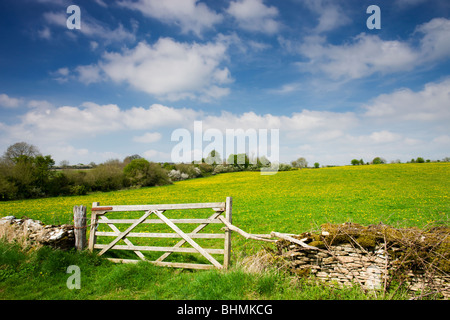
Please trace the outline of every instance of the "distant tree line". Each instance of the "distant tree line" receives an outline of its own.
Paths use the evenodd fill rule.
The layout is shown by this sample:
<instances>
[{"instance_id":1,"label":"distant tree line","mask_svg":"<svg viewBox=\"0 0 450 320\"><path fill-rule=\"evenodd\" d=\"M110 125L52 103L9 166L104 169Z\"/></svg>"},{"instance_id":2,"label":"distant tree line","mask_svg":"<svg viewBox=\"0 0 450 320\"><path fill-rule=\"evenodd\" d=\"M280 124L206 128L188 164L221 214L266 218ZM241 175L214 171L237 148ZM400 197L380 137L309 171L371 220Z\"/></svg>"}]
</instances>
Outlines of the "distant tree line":
<instances>
[{"instance_id":1,"label":"distant tree line","mask_svg":"<svg viewBox=\"0 0 450 320\"><path fill-rule=\"evenodd\" d=\"M68 161L62 161L59 166L55 166L55 162L50 155L42 155L36 147L22 141L9 146L0 159L0 200L9 200L66 195L84 195L91 192L120 190L120 189L167 185L176 181L213 175L222 173L240 171L259 171L263 169L277 171L284 171L308 168L308 163L304 157L300 157L289 164L279 163L273 164L265 157L250 157L245 153L229 155L225 161L216 150L211 151L200 163L161 163L151 162L136 154L129 156L122 160L115 159L99 164L91 163L87 165L79 164L71 167ZM387 163L382 157L375 157L370 164L376 164ZM352 159L351 164L356 165L365 164L363 160ZM430 161L419 157L410 161L420 163ZM319 168L320 164L316 161L313 168ZM450 161L450 158L445 158L441 161Z\"/></svg>"},{"instance_id":2,"label":"distant tree line","mask_svg":"<svg viewBox=\"0 0 450 320\"><path fill-rule=\"evenodd\" d=\"M365 165L374 164L385 164L388 162L383 158L379 157L375 157L371 162L368 162L364 163L363 159L357 160L359 159L352 159L351 162L352 165L362 165L367 164ZM405 162L408 163L420 163L441 162L450 162L450 157L446 157L441 160L434 160L426 159L426 160L422 157L418 157L415 159L410 159L412 160ZM391 163L400 163L402 162L399 159L391 161Z\"/></svg>"},{"instance_id":3,"label":"distant tree line","mask_svg":"<svg viewBox=\"0 0 450 320\"><path fill-rule=\"evenodd\" d=\"M180 180L207 176L221 173L248 170L256 171L262 168L269 168L272 164L264 157L251 159L245 154L231 154L225 162L221 157L214 149L201 163L161 163L151 162L137 155L128 156L122 161L115 159L99 164L92 163L88 165L79 164L74 166L69 165L69 161L61 161L60 166L55 166L55 162L50 155L43 156L35 146L22 142L10 146L0 159L0 200L10 200L65 195L84 195L91 192L102 191L111 191L120 189L167 185ZM289 170L293 167L282 164L277 167L277 171Z\"/></svg>"},{"instance_id":4,"label":"distant tree line","mask_svg":"<svg viewBox=\"0 0 450 320\"><path fill-rule=\"evenodd\" d=\"M194 165L176 164L170 165L151 162L136 155L127 157L122 161L116 159L107 161L101 164L85 166L83 165L69 166L67 162L62 162L63 166L55 167L55 161L48 155L42 156L37 148L24 142L20 142L9 147L0 160L0 200L8 200L66 195L81 195L97 191L110 191L128 188L135 188L170 184L173 181L201 176L213 171L213 166L199 166L194 169ZM176 178L175 172L180 172L180 177Z\"/></svg>"}]
</instances>

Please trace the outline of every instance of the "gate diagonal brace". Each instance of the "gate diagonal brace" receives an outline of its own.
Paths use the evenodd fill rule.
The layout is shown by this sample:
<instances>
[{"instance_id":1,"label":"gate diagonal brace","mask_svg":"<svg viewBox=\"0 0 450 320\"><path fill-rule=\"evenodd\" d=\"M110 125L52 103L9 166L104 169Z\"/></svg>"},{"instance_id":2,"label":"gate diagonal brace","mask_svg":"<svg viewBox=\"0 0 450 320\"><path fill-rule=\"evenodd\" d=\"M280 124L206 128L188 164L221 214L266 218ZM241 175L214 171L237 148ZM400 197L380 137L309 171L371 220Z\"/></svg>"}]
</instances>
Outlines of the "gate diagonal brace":
<instances>
[{"instance_id":1,"label":"gate diagonal brace","mask_svg":"<svg viewBox=\"0 0 450 320\"><path fill-rule=\"evenodd\" d=\"M180 229L172 222L162 214L164 212L162 211L154 211L155 214L171 228L202 255L215 266L220 269L224 267L207 252L201 247L191 238Z\"/></svg>"},{"instance_id":2,"label":"gate diagonal brace","mask_svg":"<svg viewBox=\"0 0 450 320\"><path fill-rule=\"evenodd\" d=\"M118 235L109 245L100 251L98 255L100 256L110 249L118 242L134 229L134 228L145 220L153 211L148 211L140 218L127 229L123 232ZM156 213L156 212L157 211L153 212Z\"/></svg>"},{"instance_id":3,"label":"gate diagonal brace","mask_svg":"<svg viewBox=\"0 0 450 320\"><path fill-rule=\"evenodd\" d=\"M197 234L207 226L210 224L208 223L205 223L201 224L192 231L191 234ZM166 252L157 259L156 262L161 262L169 256L172 252ZM207 219L215 219L223 213L223 211L217 211ZM181 240L173 246L175 247L173 248L178 248L182 246L182 245L186 243L186 240Z\"/></svg>"},{"instance_id":4,"label":"gate diagonal brace","mask_svg":"<svg viewBox=\"0 0 450 320\"><path fill-rule=\"evenodd\" d=\"M111 223L107 223L107 225L115 232L119 232L120 234L120 231L115 225ZM141 260L145 260L145 256L143 255L141 251L139 251L135 250L134 252ZM126 244L130 246L134 246L132 242L128 239L126 237L123 239ZM109 219L105 216L100 216L101 220L108 221Z\"/></svg>"}]
</instances>

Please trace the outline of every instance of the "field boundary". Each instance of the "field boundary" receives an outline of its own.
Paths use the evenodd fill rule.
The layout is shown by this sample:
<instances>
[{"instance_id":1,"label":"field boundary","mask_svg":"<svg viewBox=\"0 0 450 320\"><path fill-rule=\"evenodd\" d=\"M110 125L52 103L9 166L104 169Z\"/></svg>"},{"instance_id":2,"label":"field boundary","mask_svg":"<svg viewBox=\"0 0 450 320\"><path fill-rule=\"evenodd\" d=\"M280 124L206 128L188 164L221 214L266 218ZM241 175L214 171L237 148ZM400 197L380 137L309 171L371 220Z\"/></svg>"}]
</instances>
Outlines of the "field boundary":
<instances>
[{"instance_id":1,"label":"field boundary","mask_svg":"<svg viewBox=\"0 0 450 320\"><path fill-rule=\"evenodd\" d=\"M94 202L91 209L91 219L89 243L89 250L100 249L97 255L102 255L112 249L133 251L140 259L123 259L107 258L118 263L135 263L141 261L147 261L159 266L196 269L227 269L230 263L231 243L231 230L225 226L224 233L199 233L211 223L216 224L232 224L232 197L227 197L225 202L172 204L100 206L100 202ZM215 212L206 219L169 219L163 214L168 210L183 210L185 209L211 209ZM160 238L181 238L181 240L171 247L145 246L136 246L129 240L133 237ZM173 252L184 253L199 253L208 260L211 264L199 264L172 262L163 261ZM147 223L158 223L168 225L175 233L142 233L132 232L138 225ZM206 239L224 239L224 247L217 249L206 249L202 247L194 240L199 238ZM128 212L130 211L144 211L143 215L137 219L109 219L106 215L112 212ZM141 251L149 251L164 252L156 261L149 261ZM176 224L199 224L191 233L184 233ZM115 237L109 244L97 244L97 238L102 236ZM107 224L112 231L110 232L97 231L98 224ZM211 254L224 254L223 264L219 263ZM124 231L120 231L114 224L132 224ZM190 248L181 247L186 243L190 244ZM126 245L117 245L122 239ZM151 215L156 215L158 219L150 219ZM225 217L221 216L225 212Z\"/></svg>"}]
</instances>

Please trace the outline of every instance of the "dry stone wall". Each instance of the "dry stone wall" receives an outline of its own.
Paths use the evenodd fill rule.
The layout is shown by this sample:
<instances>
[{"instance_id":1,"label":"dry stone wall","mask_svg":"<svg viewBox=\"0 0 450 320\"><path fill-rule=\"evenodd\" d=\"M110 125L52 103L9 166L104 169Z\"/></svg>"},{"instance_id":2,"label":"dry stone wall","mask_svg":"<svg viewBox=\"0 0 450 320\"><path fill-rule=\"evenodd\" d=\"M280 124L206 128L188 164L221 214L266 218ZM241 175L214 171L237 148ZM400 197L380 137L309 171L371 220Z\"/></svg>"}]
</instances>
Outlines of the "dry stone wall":
<instances>
[{"instance_id":1,"label":"dry stone wall","mask_svg":"<svg viewBox=\"0 0 450 320\"><path fill-rule=\"evenodd\" d=\"M355 224L331 225L323 225L321 233L317 234L305 233L294 237L308 245L304 246L285 240L277 241L278 254L288 261L289 266L294 273L301 275L313 274L320 280L336 284L340 286L358 284L367 289L386 289L393 279L404 284L413 292L419 291L423 293L429 292L440 293L446 299L450 299L450 275L448 271L450 251L447 241L450 241L449 229L436 229L432 232L424 232L416 230L399 230L384 226L373 226L365 227Z\"/></svg>"},{"instance_id":2,"label":"dry stone wall","mask_svg":"<svg viewBox=\"0 0 450 320\"><path fill-rule=\"evenodd\" d=\"M8 216L0 219L0 239L3 238L9 241L16 241L23 245L44 245L62 249L69 249L74 247L75 243L74 229L73 225L63 224L65 225L45 225L40 221L27 218L18 219L14 216Z\"/></svg>"},{"instance_id":3,"label":"dry stone wall","mask_svg":"<svg viewBox=\"0 0 450 320\"><path fill-rule=\"evenodd\" d=\"M344 285L350 285L354 283L359 283L364 287L370 289L381 289L383 285L386 274L387 257L381 247L377 247L373 252L355 248L350 244L343 244L336 246L330 247L330 249L321 251L304 249L296 245L289 245L288 251L284 252L283 256L289 259L292 268L299 274L313 274L318 278L325 281L338 283Z\"/></svg>"}]
</instances>

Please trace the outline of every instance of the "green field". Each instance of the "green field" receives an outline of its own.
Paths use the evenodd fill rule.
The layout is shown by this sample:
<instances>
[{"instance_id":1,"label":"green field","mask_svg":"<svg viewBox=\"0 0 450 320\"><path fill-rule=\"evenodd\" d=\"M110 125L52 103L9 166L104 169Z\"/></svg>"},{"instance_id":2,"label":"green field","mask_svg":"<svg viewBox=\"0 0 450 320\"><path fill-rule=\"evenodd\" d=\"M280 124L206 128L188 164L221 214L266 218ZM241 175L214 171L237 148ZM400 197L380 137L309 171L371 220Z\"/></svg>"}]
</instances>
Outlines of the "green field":
<instances>
[{"instance_id":1,"label":"green field","mask_svg":"<svg viewBox=\"0 0 450 320\"><path fill-rule=\"evenodd\" d=\"M0 202L0 216L14 215L18 217L26 216L48 224L67 223L72 221L72 209L74 205L86 205L89 209L93 201L103 205L208 202L222 202L228 196L233 197L233 223L248 232L265 233L276 231L293 233L307 231L325 222L342 222L351 221L363 224L380 223L420 227L435 221L448 219L450 211L450 163L398 164L307 169L284 172L265 177L258 172L238 172L177 182L172 185L77 196Z\"/></svg>"},{"instance_id":2,"label":"green field","mask_svg":"<svg viewBox=\"0 0 450 320\"><path fill-rule=\"evenodd\" d=\"M46 224L72 223L72 209L74 205L84 205L90 208L92 202L98 202L102 205L210 202L223 202L227 196L233 197L233 224L250 233L269 233L273 231L289 233L299 233L319 229L321 224L329 222L336 223L353 222L365 225L381 222L398 227L423 226L437 222L448 222L450 210L450 163L424 163L422 164L400 164L351 166L315 169L307 169L282 172L269 176L263 176L258 172L244 172L228 173L210 177L177 182L172 185L68 197L63 197L5 202L0 202L0 216L13 215L17 217L25 216L40 220ZM253 240L247 240L234 233L232 264L236 263L243 253L261 249L261 243ZM177 273L181 281L200 281L212 273L203 271L194 276L188 271ZM173 289L163 289L159 296L152 290L152 298L168 298L185 299L177 294L169 293ZM9 298L15 295L6 290L8 284L0 282L0 297ZM136 267L118 265L113 272L131 272L128 268L140 268ZM126 298L121 294L115 294L109 291L102 297L115 298ZM175 271L160 271L162 277L173 277ZM257 293L254 297L246 291L242 298L266 298ZM144 298L151 293L146 292L141 294L133 294L131 298ZM227 275L222 274L223 282L232 281L226 277L233 277L233 272ZM75 294L66 292L63 298L76 298ZM283 295L268 298L286 299L290 296ZM162 268L145 267L154 272ZM47 298L62 297L53 293ZM237 277L248 277L238 272ZM199 297L186 295L187 299ZM32 299L43 297L31 295ZM91 297L86 293L81 298ZM131 289L124 284L123 288ZM253 292L252 285L248 289ZM295 298L302 298L291 294Z\"/></svg>"}]
</instances>

